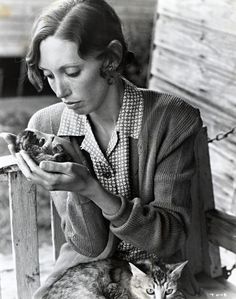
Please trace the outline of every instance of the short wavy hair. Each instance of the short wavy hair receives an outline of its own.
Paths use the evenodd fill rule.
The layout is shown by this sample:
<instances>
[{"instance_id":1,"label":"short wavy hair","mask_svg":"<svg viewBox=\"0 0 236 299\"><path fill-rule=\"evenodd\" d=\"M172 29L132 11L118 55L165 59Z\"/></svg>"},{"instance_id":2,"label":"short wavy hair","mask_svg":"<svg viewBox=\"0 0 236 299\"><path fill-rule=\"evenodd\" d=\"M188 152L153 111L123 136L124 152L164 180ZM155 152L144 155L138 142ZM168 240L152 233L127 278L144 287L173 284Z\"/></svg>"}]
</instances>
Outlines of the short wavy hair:
<instances>
[{"instance_id":1,"label":"short wavy hair","mask_svg":"<svg viewBox=\"0 0 236 299\"><path fill-rule=\"evenodd\" d=\"M61 0L54 3L38 17L34 24L32 34L31 40L26 58L28 77L33 86L40 92L43 88L43 81L41 72L38 67L40 56L40 43L49 36L55 36L70 41L75 42L78 46L78 53L81 58L84 58L88 55L96 51L101 51L101 56L106 57L109 53L108 45L113 40L117 40L121 43L123 51L122 59L118 68L122 70L126 63L127 58L129 54L122 30L121 23L119 18L111 6L103 0Z\"/></svg>"}]
</instances>

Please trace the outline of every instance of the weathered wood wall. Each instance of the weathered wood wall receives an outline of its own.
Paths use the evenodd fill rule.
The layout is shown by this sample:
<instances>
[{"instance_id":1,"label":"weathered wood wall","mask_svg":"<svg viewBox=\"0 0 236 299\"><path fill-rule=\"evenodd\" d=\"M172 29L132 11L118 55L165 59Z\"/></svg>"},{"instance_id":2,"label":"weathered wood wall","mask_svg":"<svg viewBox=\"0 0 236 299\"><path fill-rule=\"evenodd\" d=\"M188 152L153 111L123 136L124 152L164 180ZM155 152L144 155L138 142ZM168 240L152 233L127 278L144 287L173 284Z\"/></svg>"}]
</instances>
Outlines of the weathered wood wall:
<instances>
[{"instance_id":1,"label":"weathered wood wall","mask_svg":"<svg viewBox=\"0 0 236 299\"><path fill-rule=\"evenodd\" d=\"M33 21L36 15L41 11L42 7L48 4L52 0L0 0L0 57L19 56L24 55L28 42L28 37L32 28Z\"/></svg>"},{"instance_id":2,"label":"weathered wood wall","mask_svg":"<svg viewBox=\"0 0 236 299\"><path fill-rule=\"evenodd\" d=\"M236 2L232 0L158 0L156 25L155 29L149 87L157 90L176 94L187 99L192 104L201 110L203 120L208 129L209 138L215 137L217 133L229 130L232 126L236 126L236 54L235 50L236 40ZM213 177L213 182L216 205L219 209L236 214L236 135L230 135L227 139L209 144Z\"/></svg>"},{"instance_id":3,"label":"weathered wood wall","mask_svg":"<svg viewBox=\"0 0 236 299\"><path fill-rule=\"evenodd\" d=\"M46 6L53 0L0 0L0 57L19 56L23 56L27 47L29 36L35 16ZM107 0L116 10L122 19L132 19L141 21L152 18L156 1L154 0L128 0L130 1L122 0Z\"/></svg>"},{"instance_id":4,"label":"weathered wood wall","mask_svg":"<svg viewBox=\"0 0 236 299\"><path fill-rule=\"evenodd\" d=\"M108 3L113 7L121 18L122 19L129 19L129 20L133 19L141 21L153 18L156 5L156 0L128 0L130 1L124 0L107 0Z\"/></svg>"}]
</instances>

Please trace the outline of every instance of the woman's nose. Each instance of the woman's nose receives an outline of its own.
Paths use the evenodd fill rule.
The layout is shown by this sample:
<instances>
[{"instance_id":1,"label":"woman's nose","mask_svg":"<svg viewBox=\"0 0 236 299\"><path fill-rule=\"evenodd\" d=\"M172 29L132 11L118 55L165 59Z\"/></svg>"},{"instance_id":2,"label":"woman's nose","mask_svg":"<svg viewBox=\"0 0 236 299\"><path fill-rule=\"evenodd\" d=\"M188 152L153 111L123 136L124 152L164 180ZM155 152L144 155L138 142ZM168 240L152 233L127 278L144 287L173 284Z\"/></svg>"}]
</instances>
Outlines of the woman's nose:
<instances>
[{"instance_id":1,"label":"woman's nose","mask_svg":"<svg viewBox=\"0 0 236 299\"><path fill-rule=\"evenodd\" d=\"M59 98L63 98L67 97L70 93L70 91L69 86L62 81L57 81L56 83L56 87L55 92L57 97Z\"/></svg>"}]
</instances>

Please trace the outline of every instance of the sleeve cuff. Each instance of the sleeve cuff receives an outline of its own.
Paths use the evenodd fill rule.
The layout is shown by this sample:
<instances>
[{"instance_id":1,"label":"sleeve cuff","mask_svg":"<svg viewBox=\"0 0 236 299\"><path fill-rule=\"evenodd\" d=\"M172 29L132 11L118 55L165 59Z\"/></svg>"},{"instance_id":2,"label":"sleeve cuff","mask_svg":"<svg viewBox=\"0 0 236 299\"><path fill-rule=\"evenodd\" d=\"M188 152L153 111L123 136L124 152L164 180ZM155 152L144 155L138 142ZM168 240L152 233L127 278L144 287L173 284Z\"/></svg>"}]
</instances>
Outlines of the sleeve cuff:
<instances>
[{"instance_id":1,"label":"sleeve cuff","mask_svg":"<svg viewBox=\"0 0 236 299\"><path fill-rule=\"evenodd\" d=\"M121 226L126 222L129 217L131 213L133 204L122 196L120 196L121 201L121 205L120 208L116 214L107 214L104 212L103 211L103 216L112 223L113 226L117 227Z\"/></svg>"}]
</instances>

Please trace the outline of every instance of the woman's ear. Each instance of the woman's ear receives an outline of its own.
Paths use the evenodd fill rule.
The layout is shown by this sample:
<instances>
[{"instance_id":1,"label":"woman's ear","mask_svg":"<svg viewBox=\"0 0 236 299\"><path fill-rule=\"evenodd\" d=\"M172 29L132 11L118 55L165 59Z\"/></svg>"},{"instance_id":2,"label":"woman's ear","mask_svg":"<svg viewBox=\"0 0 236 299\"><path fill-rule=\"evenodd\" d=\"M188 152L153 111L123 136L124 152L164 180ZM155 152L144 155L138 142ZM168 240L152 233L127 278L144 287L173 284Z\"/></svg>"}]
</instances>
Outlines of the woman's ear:
<instances>
[{"instance_id":1,"label":"woman's ear","mask_svg":"<svg viewBox=\"0 0 236 299\"><path fill-rule=\"evenodd\" d=\"M121 44L118 40L112 40L107 47L106 51L103 55L103 61L100 69L100 73L102 77L106 79L109 85L113 84L115 78L120 70L120 66L123 58L123 48Z\"/></svg>"},{"instance_id":2,"label":"woman's ear","mask_svg":"<svg viewBox=\"0 0 236 299\"><path fill-rule=\"evenodd\" d=\"M112 40L107 47L108 51L108 56L110 56L110 65L111 63L116 71L119 67L123 58L123 48L121 44L118 40Z\"/></svg>"},{"instance_id":3,"label":"woman's ear","mask_svg":"<svg viewBox=\"0 0 236 299\"><path fill-rule=\"evenodd\" d=\"M103 62L103 68L106 69L109 67L112 68L113 71L117 71L118 70L123 58L123 48L121 44L118 40L112 40L108 45L106 50Z\"/></svg>"}]
</instances>

